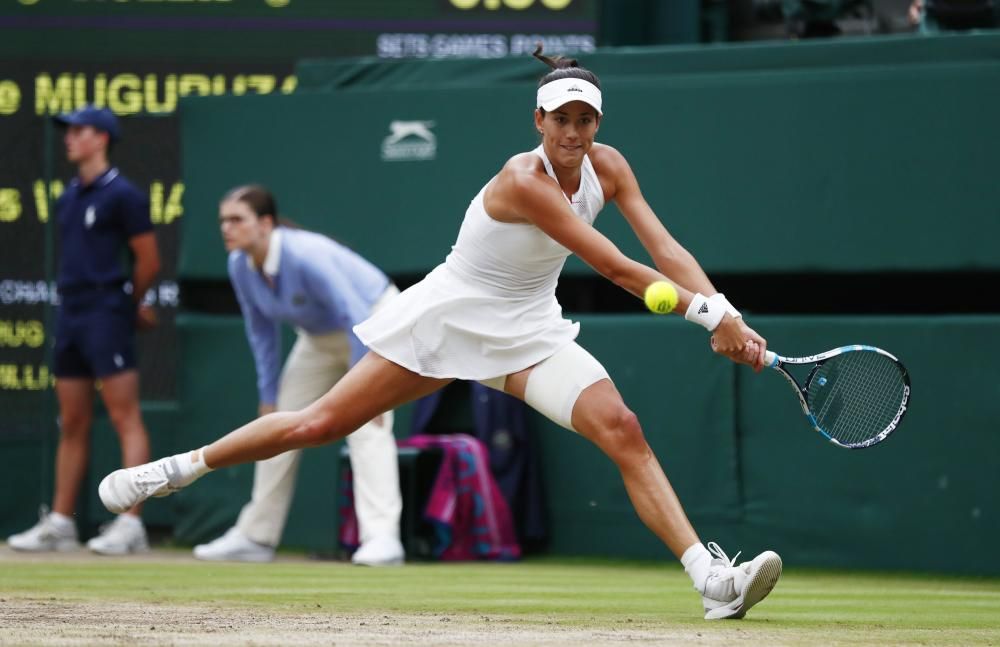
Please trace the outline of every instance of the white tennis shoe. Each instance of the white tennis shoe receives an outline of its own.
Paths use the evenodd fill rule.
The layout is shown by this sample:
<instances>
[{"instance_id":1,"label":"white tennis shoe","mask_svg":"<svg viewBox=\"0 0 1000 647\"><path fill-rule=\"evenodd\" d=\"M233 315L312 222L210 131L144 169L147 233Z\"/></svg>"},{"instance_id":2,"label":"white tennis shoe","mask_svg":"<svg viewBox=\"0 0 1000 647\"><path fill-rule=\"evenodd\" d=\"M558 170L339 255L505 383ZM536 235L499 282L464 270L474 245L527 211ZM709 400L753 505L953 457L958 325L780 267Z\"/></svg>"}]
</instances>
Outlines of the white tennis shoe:
<instances>
[{"instance_id":1,"label":"white tennis shoe","mask_svg":"<svg viewBox=\"0 0 1000 647\"><path fill-rule=\"evenodd\" d=\"M99 535L87 541L87 547L93 552L104 555L123 555L149 551L148 540L144 525L138 517L123 514L117 516L114 520L102 527Z\"/></svg>"},{"instance_id":2,"label":"white tennis shoe","mask_svg":"<svg viewBox=\"0 0 1000 647\"><path fill-rule=\"evenodd\" d=\"M710 620L730 618L737 619L744 617L747 611L766 597L774 587L781 574L782 564L780 557L774 551L765 551L750 561L733 566L740 553L731 559L715 542L707 542L707 548L714 557L710 571L704 586L703 603L706 612L705 619Z\"/></svg>"},{"instance_id":3,"label":"white tennis shoe","mask_svg":"<svg viewBox=\"0 0 1000 647\"><path fill-rule=\"evenodd\" d=\"M352 563L356 565L377 567L386 566L398 566L403 564L405 559L404 549L400 541L397 537L385 535L373 537L367 541L356 550L351 559Z\"/></svg>"},{"instance_id":4,"label":"white tennis shoe","mask_svg":"<svg viewBox=\"0 0 1000 647\"><path fill-rule=\"evenodd\" d=\"M58 523L54 520L46 507L42 506L39 512L39 521L31 528L23 532L9 536L7 542L9 547L15 550L26 552L65 552L78 550L80 546L75 525L71 522L67 524Z\"/></svg>"},{"instance_id":5,"label":"white tennis shoe","mask_svg":"<svg viewBox=\"0 0 1000 647\"><path fill-rule=\"evenodd\" d=\"M195 558L208 561L235 561L260 563L273 561L275 556L275 548L255 542L248 538L235 527L231 527L225 534L210 542L195 546L193 552Z\"/></svg>"},{"instance_id":6,"label":"white tennis shoe","mask_svg":"<svg viewBox=\"0 0 1000 647\"><path fill-rule=\"evenodd\" d=\"M104 478L99 485L99 495L105 507L113 513L120 514L151 497L165 497L177 491L192 481L193 476L185 480L175 457L169 457L138 466L116 470Z\"/></svg>"}]
</instances>

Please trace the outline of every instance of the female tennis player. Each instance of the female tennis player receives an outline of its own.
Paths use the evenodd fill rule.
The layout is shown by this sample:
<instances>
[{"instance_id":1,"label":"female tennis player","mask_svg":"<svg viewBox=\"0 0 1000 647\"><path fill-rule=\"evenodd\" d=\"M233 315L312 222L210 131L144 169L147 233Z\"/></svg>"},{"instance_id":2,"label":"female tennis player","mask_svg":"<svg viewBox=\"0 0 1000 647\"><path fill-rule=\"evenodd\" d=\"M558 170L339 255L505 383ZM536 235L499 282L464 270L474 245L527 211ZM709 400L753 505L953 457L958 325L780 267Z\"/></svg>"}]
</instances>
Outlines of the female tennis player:
<instances>
[{"instance_id":1,"label":"female tennis player","mask_svg":"<svg viewBox=\"0 0 1000 647\"><path fill-rule=\"evenodd\" d=\"M603 115L599 78L571 59L543 57L539 48L535 55L553 69L539 81L534 122L542 141L536 149L513 156L471 201L454 247L444 263L354 329L370 351L323 397L299 412L272 412L202 448L108 475L98 487L103 503L112 511L124 510L151 496L166 496L213 469L270 458L282 452L338 441L383 412L430 393L458 378L476 380L520 398L555 422L590 439L615 462L639 517L682 562L703 600L707 619L740 618L771 591L781 572L781 559L771 550L736 566L715 543L702 545L634 416L599 362L575 342L579 326L564 319L554 291L565 258L573 252L611 281L639 298L655 282L670 281L679 295L678 312L711 332L714 349L734 361L762 368L766 343L713 286L692 255L670 236L644 199L627 161L615 148L594 142ZM657 265L655 270L627 257L591 225L600 208L613 199Z\"/></svg>"}]
</instances>

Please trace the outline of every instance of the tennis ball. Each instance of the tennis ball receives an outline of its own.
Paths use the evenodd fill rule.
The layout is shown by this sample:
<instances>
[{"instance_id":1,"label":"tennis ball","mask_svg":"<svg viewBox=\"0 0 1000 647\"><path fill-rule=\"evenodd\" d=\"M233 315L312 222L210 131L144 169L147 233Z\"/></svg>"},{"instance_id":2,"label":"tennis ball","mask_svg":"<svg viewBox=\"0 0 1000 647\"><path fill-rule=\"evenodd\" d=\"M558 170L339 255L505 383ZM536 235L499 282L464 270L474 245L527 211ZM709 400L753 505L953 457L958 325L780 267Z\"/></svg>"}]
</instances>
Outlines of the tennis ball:
<instances>
[{"instance_id":1,"label":"tennis ball","mask_svg":"<svg viewBox=\"0 0 1000 647\"><path fill-rule=\"evenodd\" d=\"M644 296L644 300L646 305L651 312L659 314L666 314L672 312L678 303L678 294L675 287L671 283L664 281L658 281L649 285L645 291Z\"/></svg>"}]
</instances>

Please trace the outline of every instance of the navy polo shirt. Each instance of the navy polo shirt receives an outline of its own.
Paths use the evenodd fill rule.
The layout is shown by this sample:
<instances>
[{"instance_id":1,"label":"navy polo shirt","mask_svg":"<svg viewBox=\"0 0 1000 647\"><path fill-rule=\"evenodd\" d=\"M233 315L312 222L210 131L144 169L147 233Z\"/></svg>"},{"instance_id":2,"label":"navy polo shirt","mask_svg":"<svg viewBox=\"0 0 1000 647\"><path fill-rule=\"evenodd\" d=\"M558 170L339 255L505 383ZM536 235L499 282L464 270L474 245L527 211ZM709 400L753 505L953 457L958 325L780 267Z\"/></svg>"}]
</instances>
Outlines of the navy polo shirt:
<instances>
[{"instance_id":1,"label":"navy polo shirt","mask_svg":"<svg viewBox=\"0 0 1000 647\"><path fill-rule=\"evenodd\" d=\"M153 230L150 219L148 198L114 168L110 168L88 185L82 185L78 177L74 179L57 201L55 209L57 215L61 245L58 281L60 290L101 286L125 281L127 277L123 260L130 238Z\"/></svg>"}]
</instances>

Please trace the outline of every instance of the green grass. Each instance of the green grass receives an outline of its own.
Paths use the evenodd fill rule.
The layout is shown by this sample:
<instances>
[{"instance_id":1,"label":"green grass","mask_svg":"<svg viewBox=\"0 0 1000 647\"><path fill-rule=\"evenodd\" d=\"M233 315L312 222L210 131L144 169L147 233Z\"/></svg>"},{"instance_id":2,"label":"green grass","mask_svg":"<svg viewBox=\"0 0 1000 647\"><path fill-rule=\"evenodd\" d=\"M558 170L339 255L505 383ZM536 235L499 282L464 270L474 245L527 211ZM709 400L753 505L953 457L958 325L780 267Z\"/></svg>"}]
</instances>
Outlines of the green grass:
<instances>
[{"instance_id":1,"label":"green grass","mask_svg":"<svg viewBox=\"0 0 1000 647\"><path fill-rule=\"evenodd\" d=\"M648 631L699 631L707 637L738 628L742 637L789 643L900 644L1000 644L1000 580L893 574L860 574L794 570L785 573L773 593L742 622L705 623L701 618L699 600L677 565L622 562L535 560L511 564L411 564L399 569L362 569L339 563L298 561L262 565L197 563L170 558L163 561L83 561L57 559L27 563L11 560L0 563L0 598L54 599L64 601L126 602L248 608L279 614L340 613L434 614L473 621L483 615L524 625L599 629L632 626Z\"/></svg>"}]
</instances>

